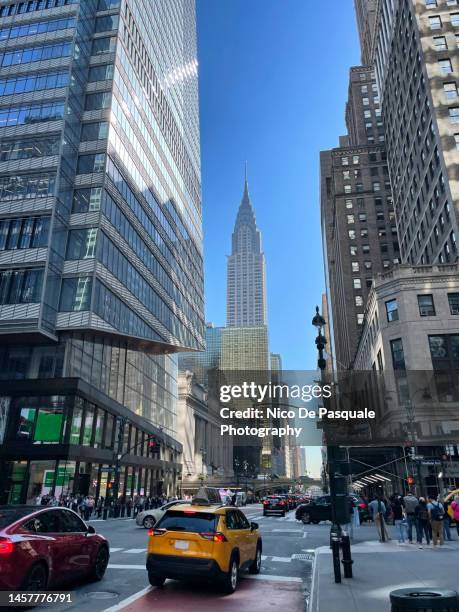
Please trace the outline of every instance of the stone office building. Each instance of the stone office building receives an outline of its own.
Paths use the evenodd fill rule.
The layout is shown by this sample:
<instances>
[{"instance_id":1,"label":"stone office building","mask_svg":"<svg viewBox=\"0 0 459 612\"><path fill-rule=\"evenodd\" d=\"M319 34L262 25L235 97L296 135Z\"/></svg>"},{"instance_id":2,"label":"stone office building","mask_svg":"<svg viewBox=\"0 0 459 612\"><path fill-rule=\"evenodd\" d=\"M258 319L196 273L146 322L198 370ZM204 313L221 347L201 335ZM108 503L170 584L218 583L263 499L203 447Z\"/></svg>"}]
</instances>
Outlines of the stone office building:
<instances>
[{"instance_id":1,"label":"stone office building","mask_svg":"<svg viewBox=\"0 0 459 612\"><path fill-rule=\"evenodd\" d=\"M0 502L29 502L38 495L77 492L109 496L115 485L113 468L117 454L121 456L120 495L175 493L180 472L181 445L177 440L177 364L172 352L203 349L204 344L202 245L198 98L195 9L193 0L173 0L160 4L142 0L39 0L27 2L0 2L0 298Z\"/></svg>"}]
</instances>

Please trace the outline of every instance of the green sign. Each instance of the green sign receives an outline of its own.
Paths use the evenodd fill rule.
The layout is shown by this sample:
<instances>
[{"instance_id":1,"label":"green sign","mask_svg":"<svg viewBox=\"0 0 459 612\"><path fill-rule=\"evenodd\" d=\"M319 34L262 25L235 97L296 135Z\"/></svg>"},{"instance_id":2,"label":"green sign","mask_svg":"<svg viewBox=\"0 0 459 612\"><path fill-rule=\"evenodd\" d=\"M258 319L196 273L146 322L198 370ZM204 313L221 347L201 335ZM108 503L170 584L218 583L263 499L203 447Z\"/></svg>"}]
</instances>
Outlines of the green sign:
<instances>
[{"instance_id":1,"label":"green sign","mask_svg":"<svg viewBox=\"0 0 459 612\"><path fill-rule=\"evenodd\" d=\"M45 412L40 410L38 415L34 439L35 441L44 442L60 442L60 434L63 417L62 413Z\"/></svg>"},{"instance_id":2,"label":"green sign","mask_svg":"<svg viewBox=\"0 0 459 612\"><path fill-rule=\"evenodd\" d=\"M74 468L72 467L67 468L64 466L58 468L58 471L56 481L56 486L60 487L64 486L68 486L70 479L74 477ZM51 488L53 484L55 472L54 470L46 470L44 473L44 487Z\"/></svg>"}]
</instances>

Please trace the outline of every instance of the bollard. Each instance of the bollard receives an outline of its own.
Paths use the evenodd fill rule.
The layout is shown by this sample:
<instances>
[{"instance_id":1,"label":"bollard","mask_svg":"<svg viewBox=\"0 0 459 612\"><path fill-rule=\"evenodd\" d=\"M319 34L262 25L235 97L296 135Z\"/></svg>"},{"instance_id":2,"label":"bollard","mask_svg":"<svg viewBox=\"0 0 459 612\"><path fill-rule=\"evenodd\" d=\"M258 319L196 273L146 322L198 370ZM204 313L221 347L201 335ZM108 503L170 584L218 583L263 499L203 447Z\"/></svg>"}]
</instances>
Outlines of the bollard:
<instances>
[{"instance_id":1,"label":"bollard","mask_svg":"<svg viewBox=\"0 0 459 612\"><path fill-rule=\"evenodd\" d=\"M343 556L342 560L344 575L345 578L352 578L353 576L352 568L353 562L351 555L351 547L350 538L348 534L344 534L341 539L342 549L342 556Z\"/></svg>"},{"instance_id":2,"label":"bollard","mask_svg":"<svg viewBox=\"0 0 459 612\"><path fill-rule=\"evenodd\" d=\"M332 541L332 552L334 573L335 583L341 583L341 579L340 556L340 539L337 535L333 535L331 539Z\"/></svg>"}]
</instances>

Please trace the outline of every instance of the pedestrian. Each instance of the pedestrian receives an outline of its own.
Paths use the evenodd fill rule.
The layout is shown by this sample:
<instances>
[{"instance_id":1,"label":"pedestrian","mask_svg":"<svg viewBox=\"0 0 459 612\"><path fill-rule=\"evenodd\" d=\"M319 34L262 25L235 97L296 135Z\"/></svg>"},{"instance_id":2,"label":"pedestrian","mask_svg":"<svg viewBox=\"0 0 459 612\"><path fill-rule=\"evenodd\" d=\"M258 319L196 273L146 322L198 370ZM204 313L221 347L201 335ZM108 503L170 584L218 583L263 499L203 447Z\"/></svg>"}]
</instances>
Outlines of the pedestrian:
<instances>
[{"instance_id":1,"label":"pedestrian","mask_svg":"<svg viewBox=\"0 0 459 612\"><path fill-rule=\"evenodd\" d=\"M459 495L456 495L451 503L451 507L453 512L453 517L455 521L457 533L458 537L459 535Z\"/></svg>"},{"instance_id":2,"label":"pedestrian","mask_svg":"<svg viewBox=\"0 0 459 612\"><path fill-rule=\"evenodd\" d=\"M407 524L408 538L409 543L412 544L413 542L413 526L416 531L416 540L419 541L418 524L416 516L416 509L419 504L419 502L417 498L410 490L407 495L403 499L403 503L405 510L406 520Z\"/></svg>"},{"instance_id":3,"label":"pedestrian","mask_svg":"<svg viewBox=\"0 0 459 612\"><path fill-rule=\"evenodd\" d=\"M442 504L444 509L443 530L443 535L444 541L452 541L450 525L451 517L450 519L449 511L450 501L446 501L440 496L437 497L438 501Z\"/></svg>"},{"instance_id":4,"label":"pedestrian","mask_svg":"<svg viewBox=\"0 0 459 612\"><path fill-rule=\"evenodd\" d=\"M380 542L390 540L389 534L388 534L385 522L384 516L386 512L386 508L381 496L380 494L369 504L369 508L372 514L373 519L378 532Z\"/></svg>"},{"instance_id":5,"label":"pedestrian","mask_svg":"<svg viewBox=\"0 0 459 612\"><path fill-rule=\"evenodd\" d=\"M429 509L428 511L426 500L422 497L420 497L418 506L416 507L415 512L418 528L418 537L417 541L422 549L422 542L424 536L428 546L430 543L429 516Z\"/></svg>"},{"instance_id":6,"label":"pedestrian","mask_svg":"<svg viewBox=\"0 0 459 612\"><path fill-rule=\"evenodd\" d=\"M443 545L443 532L444 512L444 508L442 503L438 501L433 497L429 496L428 501L427 507L429 512L429 518L432 530L432 541L434 547L438 545Z\"/></svg>"},{"instance_id":7,"label":"pedestrian","mask_svg":"<svg viewBox=\"0 0 459 612\"><path fill-rule=\"evenodd\" d=\"M405 543L405 538L407 535L407 523L405 515L405 511L403 507L401 498L396 496L393 500L391 504L391 510L394 522L394 525L398 531L398 541L401 545Z\"/></svg>"}]
</instances>

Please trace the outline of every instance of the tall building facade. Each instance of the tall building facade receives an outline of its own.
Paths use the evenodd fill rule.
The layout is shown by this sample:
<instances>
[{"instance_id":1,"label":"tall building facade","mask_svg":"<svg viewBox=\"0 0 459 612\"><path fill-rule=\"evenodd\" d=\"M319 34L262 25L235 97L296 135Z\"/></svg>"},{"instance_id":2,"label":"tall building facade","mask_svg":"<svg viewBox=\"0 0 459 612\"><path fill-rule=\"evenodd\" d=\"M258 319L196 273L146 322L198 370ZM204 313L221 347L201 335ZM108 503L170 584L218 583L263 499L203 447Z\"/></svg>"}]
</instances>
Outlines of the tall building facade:
<instances>
[{"instance_id":1,"label":"tall building facade","mask_svg":"<svg viewBox=\"0 0 459 612\"><path fill-rule=\"evenodd\" d=\"M371 64L371 60L373 49L377 4L378 0L355 0L355 6L361 51L361 60L363 65L367 65Z\"/></svg>"},{"instance_id":2,"label":"tall building facade","mask_svg":"<svg viewBox=\"0 0 459 612\"><path fill-rule=\"evenodd\" d=\"M181 446L175 439L177 387L175 351L203 348L204 339L199 127L195 9L193 0L175 0L157 4L144 0L39 0L30 2L2 2L0 9L0 396L9 407L1 450L1 500L28 501L39 493L87 490L97 495L109 495L113 454L123 454L120 494L175 489ZM153 458L148 454L148 438L157 435L161 453Z\"/></svg>"},{"instance_id":3,"label":"tall building facade","mask_svg":"<svg viewBox=\"0 0 459 612\"><path fill-rule=\"evenodd\" d=\"M265 260L262 248L261 234L257 226L254 212L249 195L247 177L246 175L243 195L238 212L232 237L232 251L227 264L227 327L263 326L267 324L266 283Z\"/></svg>"},{"instance_id":4,"label":"tall building facade","mask_svg":"<svg viewBox=\"0 0 459 612\"><path fill-rule=\"evenodd\" d=\"M458 101L459 57L458 43L459 7L454 0L382 0L378 5L373 58L382 106L388 151L388 162L393 190L402 261L411 264L447 263L457 260L457 246L459 185L456 178L459 159L459 105Z\"/></svg>"},{"instance_id":5,"label":"tall building facade","mask_svg":"<svg viewBox=\"0 0 459 612\"><path fill-rule=\"evenodd\" d=\"M347 137L340 140L340 147L321 153L321 209L330 332L333 337L333 358L338 369L346 369L351 366L361 331L366 301L374 274L387 269L399 261L399 249L387 163L387 158L377 90L372 67L353 67L350 72L349 99L346 107Z\"/></svg>"},{"instance_id":6,"label":"tall building facade","mask_svg":"<svg viewBox=\"0 0 459 612\"><path fill-rule=\"evenodd\" d=\"M196 382L207 387L208 385L208 376L209 370L218 370L221 366L221 350L222 344L221 340L222 332L224 328L215 326L212 322L207 322L205 332L205 341L206 347L205 351L187 352L178 354L178 363L179 371L183 373L187 371L194 373Z\"/></svg>"}]
</instances>

